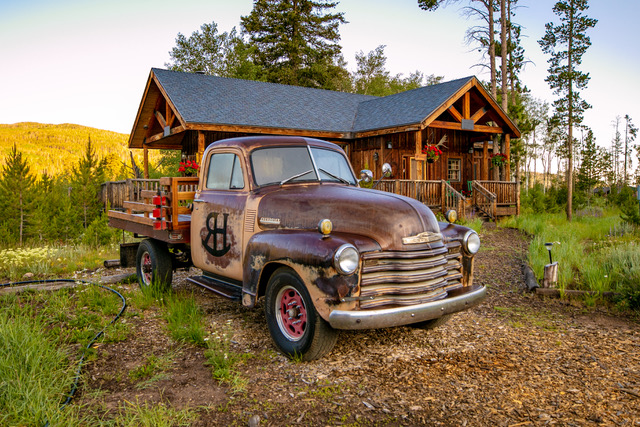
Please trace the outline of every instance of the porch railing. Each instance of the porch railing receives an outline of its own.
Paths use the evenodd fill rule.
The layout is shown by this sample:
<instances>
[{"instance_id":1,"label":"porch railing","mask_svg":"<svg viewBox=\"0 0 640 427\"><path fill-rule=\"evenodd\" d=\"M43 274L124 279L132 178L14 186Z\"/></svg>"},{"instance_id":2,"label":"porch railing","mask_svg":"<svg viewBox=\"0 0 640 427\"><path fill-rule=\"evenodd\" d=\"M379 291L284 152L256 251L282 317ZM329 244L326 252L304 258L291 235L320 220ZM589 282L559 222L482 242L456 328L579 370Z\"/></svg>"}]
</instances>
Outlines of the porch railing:
<instances>
[{"instance_id":1,"label":"porch railing","mask_svg":"<svg viewBox=\"0 0 640 427\"><path fill-rule=\"evenodd\" d=\"M160 185L160 179L126 179L126 180L106 182L101 185L101 202L106 207L108 202L110 209L124 210L124 201L135 202L142 202L142 197L143 191L150 191L157 192Z\"/></svg>"},{"instance_id":2,"label":"porch railing","mask_svg":"<svg viewBox=\"0 0 640 427\"><path fill-rule=\"evenodd\" d=\"M438 180L381 180L376 189L393 193L413 198L425 204L430 207L439 208L442 206L442 181Z\"/></svg>"},{"instance_id":3,"label":"porch railing","mask_svg":"<svg viewBox=\"0 0 640 427\"><path fill-rule=\"evenodd\" d=\"M442 190L442 212L444 213L451 209L455 210L459 215L463 217L467 217L468 213L466 209L465 197L454 188L446 181L442 180L441 182Z\"/></svg>"},{"instance_id":4,"label":"porch railing","mask_svg":"<svg viewBox=\"0 0 640 427\"><path fill-rule=\"evenodd\" d=\"M495 181L476 181L481 185L487 190L492 193L496 195L496 202L498 206L503 205L513 205L517 204L517 182Z\"/></svg>"},{"instance_id":5,"label":"porch railing","mask_svg":"<svg viewBox=\"0 0 640 427\"><path fill-rule=\"evenodd\" d=\"M493 193L488 190L478 181L472 181L472 204L490 218L495 220L497 213L497 209L496 202L497 196Z\"/></svg>"}]
</instances>

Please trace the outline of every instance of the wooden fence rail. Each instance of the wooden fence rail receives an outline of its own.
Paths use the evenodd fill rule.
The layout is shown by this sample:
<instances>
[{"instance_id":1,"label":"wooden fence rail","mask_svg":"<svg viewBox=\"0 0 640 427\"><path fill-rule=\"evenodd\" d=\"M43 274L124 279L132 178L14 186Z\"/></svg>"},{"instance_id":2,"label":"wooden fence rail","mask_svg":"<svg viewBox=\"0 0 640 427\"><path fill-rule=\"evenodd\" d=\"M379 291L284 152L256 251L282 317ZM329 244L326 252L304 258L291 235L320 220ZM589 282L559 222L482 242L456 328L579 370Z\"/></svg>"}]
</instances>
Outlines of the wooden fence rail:
<instances>
[{"instance_id":1,"label":"wooden fence rail","mask_svg":"<svg viewBox=\"0 0 640 427\"><path fill-rule=\"evenodd\" d=\"M516 183L499 181L473 181L471 186L472 196L467 199L444 180L381 180L376 189L414 198L434 210L443 210L454 209L463 217L469 216L474 206L492 218L504 212L506 207L519 206ZM125 210L125 201L134 202L144 202L142 198L143 193L156 192L162 187L161 179L129 179L120 181L102 183L101 199L104 206L110 205L110 209ZM180 192L195 192L197 188L197 181L191 178L173 180L170 185L179 187Z\"/></svg>"}]
</instances>

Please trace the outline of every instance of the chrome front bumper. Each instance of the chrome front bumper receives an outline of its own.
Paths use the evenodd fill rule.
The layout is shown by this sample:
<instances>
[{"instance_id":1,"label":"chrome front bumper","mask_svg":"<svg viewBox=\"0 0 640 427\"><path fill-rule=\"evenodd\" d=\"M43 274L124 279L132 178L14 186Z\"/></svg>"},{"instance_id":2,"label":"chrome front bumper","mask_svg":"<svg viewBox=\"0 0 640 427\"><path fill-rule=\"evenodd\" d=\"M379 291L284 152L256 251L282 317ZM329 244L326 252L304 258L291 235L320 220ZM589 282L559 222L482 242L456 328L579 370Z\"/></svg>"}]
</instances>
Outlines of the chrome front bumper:
<instances>
[{"instance_id":1,"label":"chrome front bumper","mask_svg":"<svg viewBox=\"0 0 640 427\"><path fill-rule=\"evenodd\" d=\"M463 288L451 294L446 299L410 306L385 309L354 311L335 310L330 313L329 324L336 329L373 329L391 327L411 324L438 318L444 315L464 310L480 303L486 296L486 286L473 286L469 288Z\"/></svg>"}]
</instances>

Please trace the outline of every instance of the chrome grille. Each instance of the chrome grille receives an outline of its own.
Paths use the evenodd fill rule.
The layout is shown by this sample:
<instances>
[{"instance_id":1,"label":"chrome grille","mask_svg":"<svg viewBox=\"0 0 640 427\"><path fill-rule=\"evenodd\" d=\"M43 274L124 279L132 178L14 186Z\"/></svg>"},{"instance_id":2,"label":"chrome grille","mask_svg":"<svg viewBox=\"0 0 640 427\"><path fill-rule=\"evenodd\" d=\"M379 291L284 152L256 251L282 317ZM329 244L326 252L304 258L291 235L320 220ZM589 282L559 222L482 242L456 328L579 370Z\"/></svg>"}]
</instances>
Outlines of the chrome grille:
<instances>
[{"instance_id":1,"label":"chrome grille","mask_svg":"<svg viewBox=\"0 0 640 427\"><path fill-rule=\"evenodd\" d=\"M461 271L460 261L454 257L450 258L450 250L446 247L417 251L392 251L364 254L361 275L360 298L360 309L367 309L378 308L388 306L402 306L413 305L445 298L449 287L454 289L460 285Z\"/></svg>"},{"instance_id":2,"label":"chrome grille","mask_svg":"<svg viewBox=\"0 0 640 427\"><path fill-rule=\"evenodd\" d=\"M447 283L445 289L449 292L462 287L462 264L461 243L458 241L451 241L446 244L448 252L446 256L447 260L447 277L446 275Z\"/></svg>"}]
</instances>

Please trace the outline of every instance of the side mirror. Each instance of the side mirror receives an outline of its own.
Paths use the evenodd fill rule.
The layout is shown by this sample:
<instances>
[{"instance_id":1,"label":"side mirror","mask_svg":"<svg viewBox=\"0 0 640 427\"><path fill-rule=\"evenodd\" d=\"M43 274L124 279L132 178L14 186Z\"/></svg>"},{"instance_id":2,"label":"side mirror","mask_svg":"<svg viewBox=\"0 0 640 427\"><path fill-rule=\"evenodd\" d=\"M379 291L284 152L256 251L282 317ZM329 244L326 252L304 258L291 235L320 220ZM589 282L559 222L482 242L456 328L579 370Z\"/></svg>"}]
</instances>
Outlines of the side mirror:
<instances>
[{"instance_id":1,"label":"side mirror","mask_svg":"<svg viewBox=\"0 0 640 427\"><path fill-rule=\"evenodd\" d=\"M371 170L365 169L360 171L360 178L359 182L362 183L367 184L373 181L373 174Z\"/></svg>"},{"instance_id":2,"label":"side mirror","mask_svg":"<svg viewBox=\"0 0 640 427\"><path fill-rule=\"evenodd\" d=\"M384 163L382 166L382 174L384 178L388 178L391 176L392 172L392 168L390 164L388 163Z\"/></svg>"}]
</instances>

